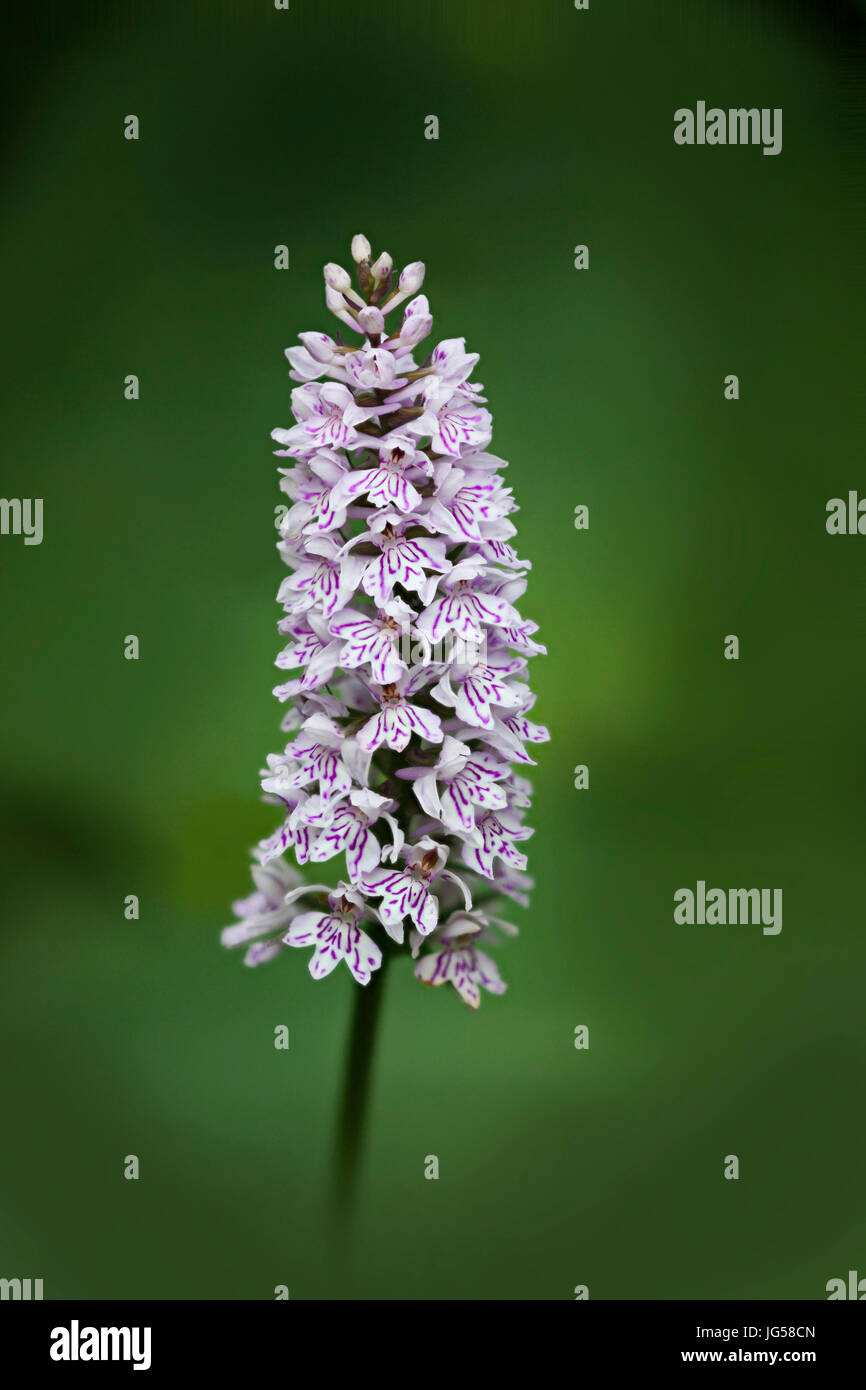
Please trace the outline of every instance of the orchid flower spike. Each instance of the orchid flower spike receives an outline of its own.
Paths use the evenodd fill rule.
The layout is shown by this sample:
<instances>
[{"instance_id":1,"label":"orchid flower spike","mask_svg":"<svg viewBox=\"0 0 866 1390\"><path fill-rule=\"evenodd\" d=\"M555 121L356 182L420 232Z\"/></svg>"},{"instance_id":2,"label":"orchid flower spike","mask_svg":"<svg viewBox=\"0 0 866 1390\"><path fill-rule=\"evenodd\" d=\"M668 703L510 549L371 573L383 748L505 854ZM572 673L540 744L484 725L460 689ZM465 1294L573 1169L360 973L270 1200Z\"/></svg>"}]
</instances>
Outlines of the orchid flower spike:
<instances>
[{"instance_id":1,"label":"orchid flower spike","mask_svg":"<svg viewBox=\"0 0 866 1390\"><path fill-rule=\"evenodd\" d=\"M535 700L526 676L529 661L545 649L534 639L538 627L517 611L530 567L513 549L515 502L503 476L506 462L489 452L493 424L479 383L472 379L478 359L461 338L443 340L420 364L413 354L432 329L421 261L412 262L396 277L387 252L373 260L369 239L358 233L350 245L358 285L341 265L328 262L324 271L326 304L355 341L312 331L286 351L293 382L290 423L273 431L286 505L277 549L288 571L279 589L281 650L275 661L282 679L273 692L286 707L283 748L269 756L261 777L265 798L279 810L279 826L254 849L254 893L235 904L236 922L222 933L226 947L244 946L249 966L269 961L291 948L310 948L309 969L318 981L344 963L357 983L366 986L387 956L405 953L417 980L435 986L449 982L462 1000L477 1009L483 990L500 995L506 988L487 947L517 929L487 914L491 901L509 897L524 905L532 882L526 875L531 752L549 733L529 718ZM308 884L295 865L334 866L331 884ZM401 324L386 315L408 298Z\"/></svg>"}]
</instances>

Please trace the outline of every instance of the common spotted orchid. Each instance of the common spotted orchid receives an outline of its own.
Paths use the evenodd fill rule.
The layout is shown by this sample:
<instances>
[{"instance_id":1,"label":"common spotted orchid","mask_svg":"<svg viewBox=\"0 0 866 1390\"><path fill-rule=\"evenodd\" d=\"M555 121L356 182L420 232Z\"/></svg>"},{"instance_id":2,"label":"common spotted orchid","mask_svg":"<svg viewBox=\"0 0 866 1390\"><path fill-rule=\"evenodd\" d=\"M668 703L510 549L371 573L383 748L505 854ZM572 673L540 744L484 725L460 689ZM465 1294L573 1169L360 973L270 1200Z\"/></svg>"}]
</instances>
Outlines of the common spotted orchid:
<instances>
[{"instance_id":1,"label":"common spotted orchid","mask_svg":"<svg viewBox=\"0 0 866 1390\"><path fill-rule=\"evenodd\" d=\"M309 972L320 980L342 962L364 987L393 953L409 952L419 982L450 983L463 1001L477 1009L483 990L499 995L506 987L484 945L517 929L485 914L488 902L508 896L525 905L531 882L525 873L529 784L514 767L534 764L530 749L549 735L528 717L535 700L525 675L530 658L544 650L517 609L530 565L513 550L515 502L502 474L506 462L489 452L492 424L481 385L471 379L479 358L460 339L444 339L423 359L418 349L433 327L420 261L396 276L387 252L373 260L369 241L360 235L351 242L358 282L335 263L325 266L325 302L340 324L334 335L306 333L286 353L293 382L290 423L273 431L285 495L278 550L289 572L278 590L284 646L275 663L285 677L273 692L286 706L283 750L268 756L261 783L266 799L280 810L280 826L254 850L253 896L235 904L237 921L222 932L224 946L246 946L246 963L257 966L290 948L310 948ZM285 858L290 852L299 865L333 863L335 886L307 884Z\"/></svg>"}]
</instances>

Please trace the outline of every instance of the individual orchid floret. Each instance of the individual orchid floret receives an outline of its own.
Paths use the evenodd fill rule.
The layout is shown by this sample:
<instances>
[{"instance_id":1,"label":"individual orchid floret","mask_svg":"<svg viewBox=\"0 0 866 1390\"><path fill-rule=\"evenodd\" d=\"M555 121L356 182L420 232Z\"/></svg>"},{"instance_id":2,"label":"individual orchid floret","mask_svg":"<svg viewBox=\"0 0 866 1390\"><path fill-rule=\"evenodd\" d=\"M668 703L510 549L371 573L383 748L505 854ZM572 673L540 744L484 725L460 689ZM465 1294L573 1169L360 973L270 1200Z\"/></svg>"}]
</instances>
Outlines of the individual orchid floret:
<instances>
[{"instance_id":1,"label":"individual orchid floret","mask_svg":"<svg viewBox=\"0 0 866 1390\"><path fill-rule=\"evenodd\" d=\"M512 928L487 912L500 899L526 904L532 884L526 873L531 787L524 774L548 731L530 719L535 698L527 677L530 660L545 651L520 609L530 567L515 548L515 502L504 460L489 451L493 421L475 373L479 359L460 336L422 347L434 328L422 261L399 270L359 232L351 241L351 271L335 261L324 266L325 304L336 320L329 332L306 332L286 351L291 389L288 417L272 432L283 498L276 549L287 571L279 589L280 677L273 694L284 704L282 751L268 754L260 786L279 823L255 848L254 893L234 906L238 920L222 934L226 946L246 945L250 965L271 960L289 947L311 947L310 973L321 979L344 960L357 983L370 985L387 962L408 949L423 983L451 982L464 1002L477 1009L482 990L499 994L506 988L486 949ZM331 873L336 886L306 885L289 861Z\"/></svg>"},{"instance_id":2,"label":"individual orchid floret","mask_svg":"<svg viewBox=\"0 0 866 1390\"><path fill-rule=\"evenodd\" d=\"M444 673L434 688L433 693L438 703L453 708L462 723L473 727L474 735L480 729L494 729L495 714L522 708L529 694L527 686L512 682L508 678L525 666L525 660L495 652L488 654L479 654L479 659L467 663L456 662Z\"/></svg>"},{"instance_id":3,"label":"individual orchid floret","mask_svg":"<svg viewBox=\"0 0 866 1390\"><path fill-rule=\"evenodd\" d=\"M508 625L514 619L514 611L508 602L491 592L484 583L489 568L478 558L463 559L451 568L439 586L443 593L426 607L419 617L417 627L433 644L437 643L452 632L465 641L481 643L487 630Z\"/></svg>"},{"instance_id":4,"label":"individual orchid floret","mask_svg":"<svg viewBox=\"0 0 866 1390\"><path fill-rule=\"evenodd\" d=\"M366 873L371 872L383 862L396 859L404 843L403 832L391 813L397 809L397 802L366 789L351 791L347 800L335 806L321 798L310 797L304 805L302 815L307 824L320 823L323 827L311 849L309 857L312 862L323 862L344 851L349 882L356 885ZM371 827L381 817L391 829L392 841L388 846L381 845Z\"/></svg>"},{"instance_id":5,"label":"individual orchid floret","mask_svg":"<svg viewBox=\"0 0 866 1390\"><path fill-rule=\"evenodd\" d=\"M315 782L323 799L330 799L348 794L352 785L352 776L341 755L344 749L344 733L335 720L322 713L315 713L305 720L297 738L286 746L284 755L268 755L268 769L262 781L263 790L279 796L288 791L304 788Z\"/></svg>"},{"instance_id":6,"label":"individual orchid floret","mask_svg":"<svg viewBox=\"0 0 866 1390\"><path fill-rule=\"evenodd\" d=\"M243 963L253 966L275 958L283 949L282 932L300 910L293 901L287 901L287 895L292 895L302 884L301 877L294 868L282 860L266 867L255 864L250 867L255 889L247 898L235 902L232 906L238 921L224 929L221 935L222 944L227 948L249 945Z\"/></svg>"},{"instance_id":7,"label":"individual orchid floret","mask_svg":"<svg viewBox=\"0 0 866 1390\"><path fill-rule=\"evenodd\" d=\"M378 508L393 507L402 513L409 513L423 506L421 495L407 475L416 467L416 448L407 442L391 440L386 447L380 448L378 465L371 468L365 467L345 472L335 484L331 494L331 505L337 507L356 502L365 497L370 505Z\"/></svg>"},{"instance_id":8,"label":"individual orchid floret","mask_svg":"<svg viewBox=\"0 0 866 1390\"><path fill-rule=\"evenodd\" d=\"M339 611L329 621L329 632L341 643L339 663L348 670L368 667L373 681L381 686L399 681L409 670L395 640L401 629L406 630L415 615L411 606L399 599L390 599L376 612L350 608Z\"/></svg>"},{"instance_id":9,"label":"individual orchid floret","mask_svg":"<svg viewBox=\"0 0 866 1390\"><path fill-rule=\"evenodd\" d=\"M300 335L302 346L287 348L285 354L292 369L291 375L294 379L304 383L316 380L328 369L334 369L338 375L342 376L342 369L334 341L328 335L322 334L307 333Z\"/></svg>"},{"instance_id":10,"label":"individual orchid floret","mask_svg":"<svg viewBox=\"0 0 866 1390\"><path fill-rule=\"evenodd\" d=\"M452 914L444 925L436 934L434 949L421 957L413 970L417 979L434 986L450 982L464 1002L474 1009L479 1007L482 988L493 994L502 994L508 988L501 978L496 963L476 944L485 937L486 922L482 914L459 911Z\"/></svg>"},{"instance_id":11,"label":"individual orchid floret","mask_svg":"<svg viewBox=\"0 0 866 1390\"><path fill-rule=\"evenodd\" d=\"M500 858L505 865L517 870L523 870L527 863L527 856L514 848L515 843L529 838L534 832L529 828L522 825L517 815L509 811L489 811L476 823L474 839L465 841L462 848L462 857L465 864L486 878L494 878L495 861Z\"/></svg>"},{"instance_id":12,"label":"individual orchid floret","mask_svg":"<svg viewBox=\"0 0 866 1390\"><path fill-rule=\"evenodd\" d=\"M467 909L471 907L471 897L467 888L457 876L444 868L448 855L446 847L425 836L417 844L405 850L405 867L401 869L376 870L362 878L361 885L365 893L381 897L379 916L387 932L396 941L402 944L404 931L403 920L408 915L420 933L426 934L434 930L438 922L439 900L432 887L440 875L451 879L460 887L465 899Z\"/></svg>"},{"instance_id":13,"label":"individual orchid floret","mask_svg":"<svg viewBox=\"0 0 866 1390\"><path fill-rule=\"evenodd\" d=\"M369 539L379 554L365 565L361 586L366 594L381 607L392 597L397 586L416 594L422 602L428 603L436 589L439 575L448 572L452 566L445 553L446 545L442 539L420 535L410 536L404 521L393 525L389 524L379 533L369 532Z\"/></svg>"},{"instance_id":14,"label":"individual orchid floret","mask_svg":"<svg viewBox=\"0 0 866 1390\"><path fill-rule=\"evenodd\" d=\"M340 883L336 890L328 895L329 912L303 912L295 917L283 940L286 945L294 947L314 947L308 969L315 980L325 977L343 960L358 983L367 984L373 971L381 967L382 955L378 946L358 925L364 913L369 911L361 894L345 883Z\"/></svg>"},{"instance_id":15,"label":"individual orchid floret","mask_svg":"<svg viewBox=\"0 0 866 1390\"><path fill-rule=\"evenodd\" d=\"M399 769L396 774L398 778L412 781L416 798L423 809L456 836L473 837L476 831L476 808L501 810L508 806L508 797L501 783L511 773L508 764L484 749L474 749L448 735L444 740L441 755L433 767L415 767Z\"/></svg>"},{"instance_id":16,"label":"individual orchid floret","mask_svg":"<svg viewBox=\"0 0 866 1390\"><path fill-rule=\"evenodd\" d=\"M413 735L430 743L441 743L443 738L440 715L411 702L412 676L406 676L399 681L381 686L376 693L380 708L357 732L357 742L362 751L372 754L383 746L398 752L403 752Z\"/></svg>"}]
</instances>

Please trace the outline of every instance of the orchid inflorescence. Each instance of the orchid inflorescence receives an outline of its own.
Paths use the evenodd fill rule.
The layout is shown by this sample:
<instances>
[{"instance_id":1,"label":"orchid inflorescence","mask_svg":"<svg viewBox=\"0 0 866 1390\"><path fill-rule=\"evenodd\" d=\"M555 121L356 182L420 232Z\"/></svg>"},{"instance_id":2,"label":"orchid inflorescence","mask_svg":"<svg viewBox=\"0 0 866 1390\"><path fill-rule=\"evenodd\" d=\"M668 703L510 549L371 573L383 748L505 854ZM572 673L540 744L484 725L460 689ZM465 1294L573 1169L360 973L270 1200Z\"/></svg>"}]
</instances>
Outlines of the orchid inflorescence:
<instances>
[{"instance_id":1,"label":"orchid inflorescence","mask_svg":"<svg viewBox=\"0 0 866 1390\"><path fill-rule=\"evenodd\" d=\"M387 253L372 261L369 241L360 235L351 241L359 288L342 266L324 268L327 306L361 343L348 345L323 333L304 333L286 353L291 369L293 426L272 431L279 456L296 460L281 472L281 489L292 500L280 523L279 553L290 570L277 594L284 613L277 629L288 642L275 661L281 671L299 671L273 692L289 706L280 728L293 736L281 753L269 755L261 784L268 800L281 807L283 823L255 851L253 895L233 905L238 921L222 933L225 946L247 945L246 964L270 961L286 947L311 947L310 973L322 979L343 959L361 985L382 965L382 947L403 946L406 927L417 978L434 985L450 981L468 1004L477 1008L482 987L494 994L505 991L496 964L480 946L517 929L479 907L502 895L527 904L526 856L519 846L533 833L523 824L531 786L511 765L534 764L526 747L550 736L527 717L535 698L522 677L530 657L545 650L513 604L525 593L528 565L512 549L514 501L500 474L506 462L487 452L492 427L480 384L469 381L479 356L465 351L465 339L444 339L420 367L412 353L432 330L422 262L411 263L396 279ZM283 856L291 849L299 864L321 864L343 855L346 877L334 887L306 883ZM399 325L388 317L407 299Z\"/></svg>"}]
</instances>

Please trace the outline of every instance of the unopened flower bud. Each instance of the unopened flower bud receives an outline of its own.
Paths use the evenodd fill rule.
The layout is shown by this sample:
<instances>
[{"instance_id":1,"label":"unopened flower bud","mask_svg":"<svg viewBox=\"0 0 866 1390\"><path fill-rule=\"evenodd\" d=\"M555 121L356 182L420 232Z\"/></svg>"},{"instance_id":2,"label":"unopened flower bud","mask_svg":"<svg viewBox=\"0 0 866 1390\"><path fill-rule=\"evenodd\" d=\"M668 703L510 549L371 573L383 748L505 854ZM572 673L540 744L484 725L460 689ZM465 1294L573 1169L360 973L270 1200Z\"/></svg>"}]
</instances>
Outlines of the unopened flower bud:
<instances>
[{"instance_id":1,"label":"unopened flower bud","mask_svg":"<svg viewBox=\"0 0 866 1390\"><path fill-rule=\"evenodd\" d=\"M379 281L384 280L387 275L390 274L393 264L392 258L387 252L383 252L371 266L371 272L374 278Z\"/></svg>"},{"instance_id":2,"label":"unopened flower bud","mask_svg":"<svg viewBox=\"0 0 866 1390\"><path fill-rule=\"evenodd\" d=\"M349 273L340 266L334 263L329 263L324 266L324 276L326 284L329 288L341 292L349 291L352 287L352 282Z\"/></svg>"},{"instance_id":3,"label":"unopened flower bud","mask_svg":"<svg viewBox=\"0 0 866 1390\"><path fill-rule=\"evenodd\" d=\"M403 296L416 293L421 287L424 281L425 273L425 266L423 262L418 261L409 264L403 269L399 278L399 290Z\"/></svg>"},{"instance_id":4,"label":"unopened flower bud","mask_svg":"<svg viewBox=\"0 0 866 1390\"><path fill-rule=\"evenodd\" d=\"M326 307L342 322L357 332L356 319L350 311L342 293L326 285L325 294Z\"/></svg>"},{"instance_id":5,"label":"unopened flower bud","mask_svg":"<svg viewBox=\"0 0 866 1390\"><path fill-rule=\"evenodd\" d=\"M383 333L385 328L385 320L381 310L373 306L368 306L358 313L358 324L368 336Z\"/></svg>"},{"instance_id":6,"label":"unopened flower bud","mask_svg":"<svg viewBox=\"0 0 866 1390\"><path fill-rule=\"evenodd\" d=\"M431 332L433 324L433 316L428 313L416 313L405 318L399 334L399 339L401 346L409 348L418 344Z\"/></svg>"},{"instance_id":7,"label":"unopened flower bud","mask_svg":"<svg viewBox=\"0 0 866 1390\"><path fill-rule=\"evenodd\" d=\"M370 258L371 254L371 245L367 238L361 234L353 236L351 244L351 254L354 261L358 264Z\"/></svg>"},{"instance_id":8,"label":"unopened flower bud","mask_svg":"<svg viewBox=\"0 0 866 1390\"><path fill-rule=\"evenodd\" d=\"M299 333L299 339L313 359L317 362L324 364L330 363L333 359L336 345L328 335L314 332Z\"/></svg>"}]
</instances>

